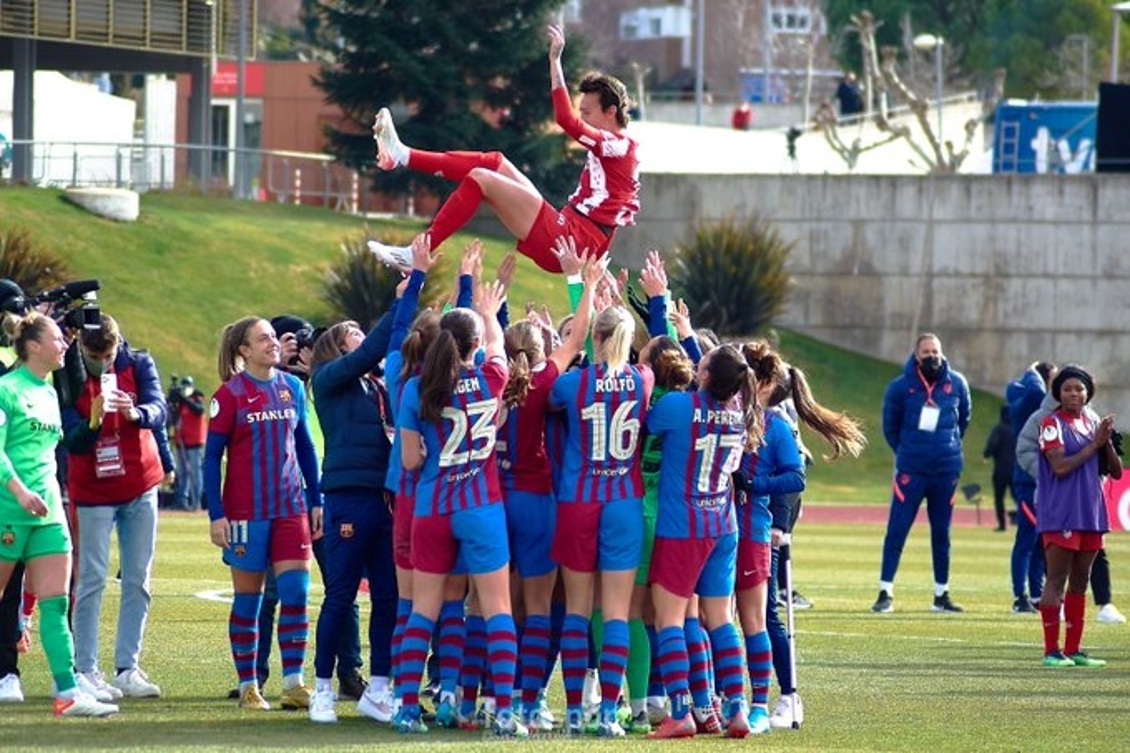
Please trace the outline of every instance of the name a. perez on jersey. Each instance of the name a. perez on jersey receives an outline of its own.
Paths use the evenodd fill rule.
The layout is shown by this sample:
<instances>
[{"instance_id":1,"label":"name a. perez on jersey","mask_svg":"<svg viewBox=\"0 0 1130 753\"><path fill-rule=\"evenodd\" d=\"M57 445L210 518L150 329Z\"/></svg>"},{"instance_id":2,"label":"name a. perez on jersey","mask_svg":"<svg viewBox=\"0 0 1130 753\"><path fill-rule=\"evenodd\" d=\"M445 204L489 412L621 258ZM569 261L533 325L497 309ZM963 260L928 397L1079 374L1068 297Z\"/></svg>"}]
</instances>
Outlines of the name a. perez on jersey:
<instances>
[{"instance_id":1,"label":"name a. perez on jersey","mask_svg":"<svg viewBox=\"0 0 1130 753\"><path fill-rule=\"evenodd\" d=\"M629 375L623 376L612 376L610 375L594 381L594 391L597 393L607 393L631 391L635 391L636 387L634 377Z\"/></svg>"},{"instance_id":2,"label":"name a. perez on jersey","mask_svg":"<svg viewBox=\"0 0 1130 753\"><path fill-rule=\"evenodd\" d=\"M705 423L727 425L741 425L743 421L741 413L729 410L704 410L697 407L694 411L693 421L696 423Z\"/></svg>"},{"instance_id":3,"label":"name a. perez on jersey","mask_svg":"<svg viewBox=\"0 0 1130 753\"><path fill-rule=\"evenodd\" d=\"M460 379L456 384L454 391L455 394L466 394L476 392L479 388L479 380L471 378L467 378L465 379Z\"/></svg>"},{"instance_id":4,"label":"name a. perez on jersey","mask_svg":"<svg viewBox=\"0 0 1130 753\"><path fill-rule=\"evenodd\" d=\"M279 410L249 411L247 414L247 424L271 421L290 420L295 418L297 414L295 408L288 408Z\"/></svg>"}]
</instances>

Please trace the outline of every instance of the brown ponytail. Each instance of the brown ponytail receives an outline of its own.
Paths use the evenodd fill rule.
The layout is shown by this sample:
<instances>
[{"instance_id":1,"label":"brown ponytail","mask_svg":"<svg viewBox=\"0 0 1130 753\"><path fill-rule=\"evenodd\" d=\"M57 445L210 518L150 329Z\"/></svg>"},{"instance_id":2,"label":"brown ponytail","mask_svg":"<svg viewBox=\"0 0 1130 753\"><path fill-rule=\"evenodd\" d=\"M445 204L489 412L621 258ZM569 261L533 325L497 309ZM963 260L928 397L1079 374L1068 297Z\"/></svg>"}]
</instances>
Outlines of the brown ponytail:
<instances>
[{"instance_id":1,"label":"brown ponytail","mask_svg":"<svg viewBox=\"0 0 1130 753\"><path fill-rule=\"evenodd\" d=\"M803 371L788 365L787 372L791 388L790 392L799 420L826 440L832 449L832 454L824 459L832 460L840 457L846 453L857 458L866 444L867 440L856 420L848 415L830 410L819 404L812 394Z\"/></svg>"},{"instance_id":2,"label":"brown ponytail","mask_svg":"<svg viewBox=\"0 0 1130 753\"><path fill-rule=\"evenodd\" d=\"M438 335L425 354L419 386L420 419L430 423L437 422L442 418L443 409L449 405L464 361L470 357L475 339L478 335L478 323L473 312L468 309L458 308L451 310L440 319Z\"/></svg>"},{"instance_id":3,"label":"brown ponytail","mask_svg":"<svg viewBox=\"0 0 1130 753\"><path fill-rule=\"evenodd\" d=\"M509 361L509 377L503 393L503 403L510 408L522 405L527 397L532 376L532 367L544 360L543 336L538 328L527 320L521 320L508 327L504 335L506 353Z\"/></svg>"},{"instance_id":4,"label":"brown ponytail","mask_svg":"<svg viewBox=\"0 0 1130 753\"><path fill-rule=\"evenodd\" d=\"M245 344L248 330L256 324L264 320L259 317L250 316L226 325L221 332L220 342L217 362L218 374L221 383L226 382L245 368L244 360L238 350Z\"/></svg>"},{"instance_id":5,"label":"brown ponytail","mask_svg":"<svg viewBox=\"0 0 1130 753\"><path fill-rule=\"evenodd\" d=\"M402 364L399 380L401 385L405 384L415 373L417 366L422 363L429 347L439 333L439 317L433 309L425 309L418 314L413 322L410 331L401 346Z\"/></svg>"}]
</instances>

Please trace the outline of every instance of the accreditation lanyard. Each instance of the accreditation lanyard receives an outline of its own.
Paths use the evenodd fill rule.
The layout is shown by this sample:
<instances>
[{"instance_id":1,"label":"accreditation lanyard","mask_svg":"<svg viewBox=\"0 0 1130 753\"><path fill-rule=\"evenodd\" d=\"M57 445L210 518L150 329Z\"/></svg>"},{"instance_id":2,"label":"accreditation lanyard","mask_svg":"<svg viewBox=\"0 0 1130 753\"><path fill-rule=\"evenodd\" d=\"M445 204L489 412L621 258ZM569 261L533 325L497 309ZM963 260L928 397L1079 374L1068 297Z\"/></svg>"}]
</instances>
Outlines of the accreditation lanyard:
<instances>
[{"instance_id":1,"label":"accreditation lanyard","mask_svg":"<svg viewBox=\"0 0 1130 753\"><path fill-rule=\"evenodd\" d=\"M936 382L934 385L929 384L918 369L916 369L917 375L926 393L926 400L921 411L918 422L918 430L929 432L934 432L937 428L940 415L940 409L934 402L932 398L932 391L937 386Z\"/></svg>"}]
</instances>

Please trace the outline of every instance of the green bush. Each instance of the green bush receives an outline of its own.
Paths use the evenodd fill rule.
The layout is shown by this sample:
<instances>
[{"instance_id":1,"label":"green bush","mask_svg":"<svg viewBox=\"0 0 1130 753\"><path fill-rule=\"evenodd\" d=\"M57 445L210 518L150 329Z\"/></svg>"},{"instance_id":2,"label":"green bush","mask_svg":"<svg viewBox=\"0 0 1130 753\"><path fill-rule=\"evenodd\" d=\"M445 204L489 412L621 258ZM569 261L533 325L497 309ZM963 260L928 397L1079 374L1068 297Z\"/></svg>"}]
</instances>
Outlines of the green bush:
<instances>
[{"instance_id":1,"label":"green bush","mask_svg":"<svg viewBox=\"0 0 1130 753\"><path fill-rule=\"evenodd\" d=\"M342 255L331 267L322 284L321 298L331 311L327 323L353 319L367 332L383 312L389 309L395 298L395 291L402 278L398 271L385 267L366 247L367 236L346 238L341 245ZM435 303L450 291L445 282L451 278L444 271L449 265L440 263L429 274L430 283L421 295L421 304L428 305ZM405 238L391 238L388 242L395 244L408 244Z\"/></svg>"},{"instance_id":2,"label":"green bush","mask_svg":"<svg viewBox=\"0 0 1130 753\"><path fill-rule=\"evenodd\" d=\"M37 244L27 228L20 226L0 227L0 279L8 279L14 281L29 296L58 285L71 278L68 266L64 260Z\"/></svg>"},{"instance_id":3,"label":"green bush","mask_svg":"<svg viewBox=\"0 0 1130 753\"><path fill-rule=\"evenodd\" d=\"M685 299L695 326L711 328L721 336L748 336L762 333L770 327L774 318L783 310L792 282L785 265L794 244L783 240L775 227L757 216L743 220L732 218L697 225L690 242L678 248L668 271L670 285L675 294Z\"/></svg>"}]
</instances>

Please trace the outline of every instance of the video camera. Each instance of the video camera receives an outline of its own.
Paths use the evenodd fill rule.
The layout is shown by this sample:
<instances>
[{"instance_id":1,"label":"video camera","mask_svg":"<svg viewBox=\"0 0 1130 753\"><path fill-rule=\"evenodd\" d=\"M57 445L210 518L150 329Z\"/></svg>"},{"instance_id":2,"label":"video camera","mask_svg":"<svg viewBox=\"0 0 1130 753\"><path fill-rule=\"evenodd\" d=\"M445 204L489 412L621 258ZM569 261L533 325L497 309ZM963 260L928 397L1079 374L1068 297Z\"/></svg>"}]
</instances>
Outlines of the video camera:
<instances>
[{"instance_id":1,"label":"video camera","mask_svg":"<svg viewBox=\"0 0 1130 753\"><path fill-rule=\"evenodd\" d=\"M100 288L100 280L93 279L70 282L37 294L31 301L32 306L43 304L49 304L52 318L64 329L77 330L97 330L101 328L101 313L97 300L97 292Z\"/></svg>"}]
</instances>

